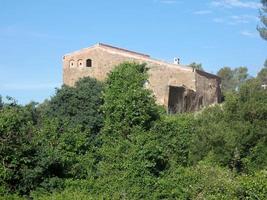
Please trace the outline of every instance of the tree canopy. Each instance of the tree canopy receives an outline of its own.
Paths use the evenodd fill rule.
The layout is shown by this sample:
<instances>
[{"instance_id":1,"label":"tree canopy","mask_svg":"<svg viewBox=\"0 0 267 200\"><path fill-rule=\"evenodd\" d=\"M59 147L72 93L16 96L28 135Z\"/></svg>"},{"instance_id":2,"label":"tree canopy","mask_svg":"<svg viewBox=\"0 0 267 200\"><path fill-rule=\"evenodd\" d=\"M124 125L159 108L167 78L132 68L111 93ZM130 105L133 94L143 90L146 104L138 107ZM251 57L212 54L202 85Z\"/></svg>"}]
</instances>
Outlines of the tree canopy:
<instances>
[{"instance_id":1,"label":"tree canopy","mask_svg":"<svg viewBox=\"0 0 267 200\"><path fill-rule=\"evenodd\" d=\"M193 62L194 63L189 64L189 67L192 67L193 69L202 70L203 71L204 70L201 63L197 63Z\"/></svg>"},{"instance_id":2,"label":"tree canopy","mask_svg":"<svg viewBox=\"0 0 267 200\"><path fill-rule=\"evenodd\" d=\"M85 129L89 129L93 134L97 133L102 125L103 118L100 110L100 106L102 105L101 91L102 93L103 84L95 79L87 77L76 82L74 87L63 85L62 88L56 90L56 94L47 102L41 107L45 113L47 115L53 118L57 118L63 121L67 121L71 125L79 125Z\"/></svg>"},{"instance_id":3,"label":"tree canopy","mask_svg":"<svg viewBox=\"0 0 267 200\"><path fill-rule=\"evenodd\" d=\"M56 96L42 104L31 103L27 105L18 105L14 99L8 98L9 102L0 101L0 199L6 200L13 199L19 200L34 199L40 200L53 199L57 200L70 199L202 199L266 199L267 193L267 175L266 171L267 163L267 90L262 89L260 78L247 80L247 69L242 67L235 69L225 68L220 72L225 75L225 80L235 80L230 92L225 93L225 100L223 104L206 108L199 112L192 114L187 113L174 115L168 115L156 104L152 92L144 87L148 77L146 65L128 62L119 65L110 73L105 83L100 83L94 79L86 78L79 81L75 87L63 87L57 90Z\"/></svg>"},{"instance_id":4,"label":"tree canopy","mask_svg":"<svg viewBox=\"0 0 267 200\"><path fill-rule=\"evenodd\" d=\"M217 73L218 76L221 77L222 81L222 91L224 94L228 92L236 91L249 77L248 71L247 67L240 67L232 69L229 67L222 67Z\"/></svg>"},{"instance_id":5,"label":"tree canopy","mask_svg":"<svg viewBox=\"0 0 267 200\"><path fill-rule=\"evenodd\" d=\"M257 29L259 31L260 35L263 39L267 40L267 15L266 17L267 11L267 0L261 0L262 6L262 8L260 10L260 19L262 23L262 26L258 26Z\"/></svg>"}]
</instances>

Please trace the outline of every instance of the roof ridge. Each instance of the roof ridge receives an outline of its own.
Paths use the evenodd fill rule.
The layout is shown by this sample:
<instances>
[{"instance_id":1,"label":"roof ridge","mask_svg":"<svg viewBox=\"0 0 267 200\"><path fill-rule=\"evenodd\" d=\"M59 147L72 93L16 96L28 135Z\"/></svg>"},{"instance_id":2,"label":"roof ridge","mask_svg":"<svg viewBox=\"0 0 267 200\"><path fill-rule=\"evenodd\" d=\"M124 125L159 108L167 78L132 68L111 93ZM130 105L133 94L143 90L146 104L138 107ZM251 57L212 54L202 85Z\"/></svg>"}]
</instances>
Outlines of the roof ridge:
<instances>
[{"instance_id":1,"label":"roof ridge","mask_svg":"<svg viewBox=\"0 0 267 200\"><path fill-rule=\"evenodd\" d=\"M98 43L97 46L110 48L121 51L128 53L130 53L138 55L143 57L150 58L150 55L142 53L141 53L134 51L118 47L117 47L110 45L102 43Z\"/></svg>"},{"instance_id":2,"label":"roof ridge","mask_svg":"<svg viewBox=\"0 0 267 200\"><path fill-rule=\"evenodd\" d=\"M182 70L188 71L192 71L192 68L187 66L188 65L184 65L178 64L180 65L173 64L166 61L156 59L149 56L143 56L146 54L142 54L135 52L134 52L124 49L118 47L114 47L110 45L107 45L102 43L98 43L93 47L104 47L103 50L109 51L116 50L120 50L115 52L121 54L126 53L126 54L130 52L132 55L127 54L129 55L127 56L135 57L135 58L143 60L145 62L150 62L161 65L165 65L169 67L173 67L178 68ZM126 56L125 54L124 56ZM108 48L105 48L106 47Z\"/></svg>"}]
</instances>

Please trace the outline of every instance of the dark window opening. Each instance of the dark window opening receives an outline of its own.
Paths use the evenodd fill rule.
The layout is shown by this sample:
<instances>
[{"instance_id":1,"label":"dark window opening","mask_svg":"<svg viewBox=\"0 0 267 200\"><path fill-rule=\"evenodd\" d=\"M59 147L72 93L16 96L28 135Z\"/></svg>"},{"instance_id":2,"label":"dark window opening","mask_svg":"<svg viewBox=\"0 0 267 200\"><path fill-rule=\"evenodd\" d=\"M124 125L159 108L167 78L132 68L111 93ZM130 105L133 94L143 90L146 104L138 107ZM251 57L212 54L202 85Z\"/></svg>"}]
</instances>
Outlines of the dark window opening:
<instances>
[{"instance_id":1,"label":"dark window opening","mask_svg":"<svg viewBox=\"0 0 267 200\"><path fill-rule=\"evenodd\" d=\"M170 86L169 89L169 97L168 108L169 114L172 114L184 112L184 95L185 89L184 87L180 87Z\"/></svg>"},{"instance_id":2,"label":"dark window opening","mask_svg":"<svg viewBox=\"0 0 267 200\"><path fill-rule=\"evenodd\" d=\"M86 67L92 67L92 60L91 59L87 59L86 62Z\"/></svg>"},{"instance_id":3,"label":"dark window opening","mask_svg":"<svg viewBox=\"0 0 267 200\"><path fill-rule=\"evenodd\" d=\"M79 61L78 59L78 64L81 68L83 65L83 60L81 59Z\"/></svg>"},{"instance_id":4,"label":"dark window opening","mask_svg":"<svg viewBox=\"0 0 267 200\"><path fill-rule=\"evenodd\" d=\"M74 60L71 60L69 64L70 67L73 67L74 65Z\"/></svg>"}]
</instances>

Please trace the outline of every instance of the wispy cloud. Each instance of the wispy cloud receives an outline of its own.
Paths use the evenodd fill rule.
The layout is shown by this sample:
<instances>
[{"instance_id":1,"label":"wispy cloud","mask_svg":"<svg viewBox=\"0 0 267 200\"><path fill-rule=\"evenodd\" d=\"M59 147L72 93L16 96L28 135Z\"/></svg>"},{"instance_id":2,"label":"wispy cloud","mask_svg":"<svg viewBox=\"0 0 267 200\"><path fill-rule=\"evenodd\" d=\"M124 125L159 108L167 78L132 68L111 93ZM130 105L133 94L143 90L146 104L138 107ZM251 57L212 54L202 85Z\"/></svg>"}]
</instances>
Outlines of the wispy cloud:
<instances>
[{"instance_id":1,"label":"wispy cloud","mask_svg":"<svg viewBox=\"0 0 267 200\"><path fill-rule=\"evenodd\" d=\"M207 15L212 13L212 11L210 10L197 10L199 11L194 11L193 14L198 15Z\"/></svg>"},{"instance_id":2,"label":"wispy cloud","mask_svg":"<svg viewBox=\"0 0 267 200\"><path fill-rule=\"evenodd\" d=\"M248 30L244 30L240 32L240 34L246 37L254 38L258 36L259 35L255 32L247 31Z\"/></svg>"},{"instance_id":3,"label":"wispy cloud","mask_svg":"<svg viewBox=\"0 0 267 200\"><path fill-rule=\"evenodd\" d=\"M160 3L168 4L172 4L181 3L181 1L175 0L159 0Z\"/></svg>"},{"instance_id":4,"label":"wispy cloud","mask_svg":"<svg viewBox=\"0 0 267 200\"><path fill-rule=\"evenodd\" d=\"M53 35L38 31L32 30L30 30L24 27L22 27L15 25L11 25L4 27L0 27L0 35L7 37L27 37L39 39L64 39L64 37L60 36Z\"/></svg>"},{"instance_id":5,"label":"wispy cloud","mask_svg":"<svg viewBox=\"0 0 267 200\"><path fill-rule=\"evenodd\" d=\"M259 2L243 0L213 0L211 3L211 5L218 7L233 8L242 8L257 9L261 7L261 4Z\"/></svg>"},{"instance_id":6,"label":"wispy cloud","mask_svg":"<svg viewBox=\"0 0 267 200\"><path fill-rule=\"evenodd\" d=\"M202 48L205 49L216 49L217 47L213 45L203 45Z\"/></svg>"},{"instance_id":7,"label":"wispy cloud","mask_svg":"<svg viewBox=\"0 0 267 200\"><path fill-rule=\"evenodd\" d=\"M255 16L251 15L232 15L234 16L230 16L230 19L233 24L239 24L239 23L243 24L247 24L253 22L259 21L259 18Z\"/></svg>"},{"instance_id":8,"label":"wispy cloud","mask_svg":"<svg viewBox=\"0 0 267 200\"><path fill-rule=\"evenodd\" d=\"M5 84L1 84L0 87L1 90L42 90L53 89L60 86L62 84L58 83L38 83L26 84L12 83L9 83Z\"/></svg>"},{"instance_id":9,"label":"wispy cloud","mask_svg":"<svg viewBox=\"0 0 267 200\"><path fill-rule=\"evenodd\" d=\"M218 23L224 23L226 21L222 18L215 18L214 17L213 22Z\"/></svg>"},{"instance_id":10,"label":"wispy cloud","mask_svg":"<svg viewBox=\"0 0 267 200\"><path fill-rule=\"evenodd\" d=\"M233 15L231 16L222 17L218 18L214 18L213 21L216 23L224 23L228 25L233 25L244 24L255 23L259 21L260 20L256 17L252 15Z\"/></svg>"}]
</instances>

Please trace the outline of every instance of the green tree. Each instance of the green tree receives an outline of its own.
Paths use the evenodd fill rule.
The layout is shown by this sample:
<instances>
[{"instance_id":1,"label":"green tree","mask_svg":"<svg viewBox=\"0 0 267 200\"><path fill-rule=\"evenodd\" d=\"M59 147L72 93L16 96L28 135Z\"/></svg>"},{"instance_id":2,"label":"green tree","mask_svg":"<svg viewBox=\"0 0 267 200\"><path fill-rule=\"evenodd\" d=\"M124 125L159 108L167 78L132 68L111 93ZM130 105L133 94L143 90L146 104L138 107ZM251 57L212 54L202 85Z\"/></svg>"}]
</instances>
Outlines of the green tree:
<instances>
[{"instance_id":1,"label":"green tree","mask_svg":"<svg viewBox=\"0 0 267 200\"><path fill-rule=\"evenodd\" d=\"M63 85L61 89L57 89L56 94L50 101L44 103L44 105L39 106L41 110L43 110L46 116L55 117L64 121L67 121L69 125L75 126L78 125L82 126L82 128L90 130L93 134L97 134L101 128L103 119L102 114L99 109L102 104L101 94L103 88L103 84L92 78L86 77L76 82L74 87Z\"/></svg>"},{"instance_id":2,"label":"green tree","mask_svg":"<svg viewBox=\"0 0 267 200\"><path fill-rule=\"evenodd\" d=\"M204 71L204 70L201 63L197 64L199 63L192 62L194 63L189 64L189 67L193 67L191 68L199 70Z\"/></svg>"},{"instance_id":3,"label":"green tree","mask_svg":"<svg viewBox=\"0 0 267 200\"><path fill-rule=\"evenodd\" d=\"M228 92L232 92L237 90L249 77L248 73L248 69L245 67L240 67L233 69L232 69L229 67L222 67L217 73L218 76L221 77L222 81L222 91L225 95Z\"/></svg>"},{"instance_id":4,"label":"green tree","mask_svg":"<svg viewBox=\"0 0 267 200\"><path fill-rule=\"evenodd\" d=\"M0 111L2 109L4 104L2 98L1 94L0 96Z\"/></svg>"},{"instance_id":5,"label":"green tree","mask_svg":"<svg viewBox=\"0 0 267 200\"><path fill-rule=\"evenodd\" d=\"M267 12L267 0L261 0L262 6L261 10L260 11L260 19L263 25L262 27L258 26L257 29L259 31L260 35L263 39L267 40L267 16L265 15Z\"/></svg>"},{"instance_id":6,"label":"green tree","mask_svg":"<svg viewBox=\"0 0 267 200\"><path fill-rule=\"evenodd\" d=\"M225 92L234 90L235 85L234 80L234 75L232 69L228 67L224 67L220 69L217 73L218 76L221 77L222 81L222 85L221 88L223 93L227 93Z\"/></svg>"},{"instance_id":7,"label":"green tree","mask_svg":"<svg viewBox=\"0 0 267 200\"><path fill-rule=\"evenodd\" d=\"M10 104L5 104L0 113L0 161L1 159L0 168L0 182L1 186L5 187L7 192L17 192L23 194L27 193L34 186L31 184L29 184L31 177L27 175L28 169L35 165L36 151L34 147L33 142L34 125L36 125L36 110L34 105L30 104L26 106L20 106L12 103Z\"/></svg>"},{"instance_id":8,"label":"green tree","mask_svg":"<svg viewBox=\"0 0 267 200\"><path fill-rule=\"evenodd\" d=\"M75 124L71 121L68 122L59 118L44 115L40 118L40 108L36 109L36 103L31 103L25 106L17 105L13 98L7 98L10 100L4 104L0 112L0 196L9 193L18 193L22 195L29 195L29 192L37 188L42 188L47 191L51 191L64 187L64 180L68 178L77 179L81 179L92 176L94 158L93 154L95 142L95 138L90 129L85 129L83 125ZM58 116L64 119L65 116Z\"/></svg>"},{"instance_id":9,"label":"green tree","mask_svg":"<svg viewBox=\"0 0 267 200\"><path fill-rule=\"evenodd\" d=\"M210 157L210 159L223 166L227 166L231 169L244 172L245 171L254 171L260 169L264 169L267 165L266 161L267 153L267 126L266 122L267 118L267 107L265 106L267 102L267 92L261 86L260 82L256 78L248 81L240 87L239 91L233 94L227 94L225 103L221 106L216 106L212 108L208 108L199 115L195 137L193 139L191 151L191 158L194 163L206 157Z\"/></svg>"},{"instance_id":10,"label":"green tree","mask_svg":"<svg viewBox=\"0 0 267 200\"><path fill-rule=\"evenodd\" d=\"M267 68L262 68L264 69L260 69L262 70L258 73L257 77L261 82L263 84L267 84Z\"/></svg>"},{"instance_id":11,"label":"green tree","mask_svg":"<svg viewBox=\"0 0 267 200\"><path fill-rule=\"evenodd\" d=\"M110 130L114 134L118 131L126 137L131 128L138 126L148 130L151 126L154 121L159 118L158 112L158 108L155 103L155 100L150 90L144 88L144 85L148 78L147 70L144 64L128 63L126 62L116 67L109 75L106 84L103 97L104 101L104 105L102 107L104 114L105 125L104 128L105 131Z\"/></svg>"},{"instance_id":12,"label":"green tree","mask_svg":"<svg viewBox=\"0 0 267 200\"><path fill-rule=\"evenodd\" d=\"M87 177L88 173L87 169L89 168L90 162L88 162L86 153L91 154L90 148L94 148L90 138L90 133L82 130L81 126L72 127L67 124L67 122L63 122L55 118L51 119L43 119L42 124L35 131L33 139L33 143L35 147L37 156L35 160L35 165L29 173L33 179L32 186L42 188L47 191L51 191L63 188L64 186L64 180L68 178L77 179L81 179Z\"/></svg>"},{"instance_id":13,"label":"green tree","mask_svg":"<svg viewBox=\"0 0 267 200\"><path fill-rule=\"evenodd\" d=\"M267 84L267 59L264 64L264 66L261 70L257 75L257 77L261 82L261 84Z\"/></svg>"},{"instance_id":14,"label":"green tree","mask_svg":"<svg viewBox=\"0 0 267 200\"><path fill-rule=\"evenodd\" d=\"M51 194L52 193L44 193L38 194L40 193L35 194L32 196L34 200L75 200L92 200L97 198L93 198L92 195L91 195L87 192L89 191L76 189L68 188L61 191L57 191Z\"/></svg>"},{"instance_id":15,"label":"green tree","mask_svg":"<svg viewBox=\"0 0 267 200\"><path fill-rule=\"evenodd\" d=\"M150 130L154 123L159 117L158 107L150 90L146 89L144 85L148 77L147 70L145 64L130 63L126 62L119 65L109 74L103 95L105 104L101 107L104 113L104 126L100 135L102 145L98 152L101 159L97 166L98 172L98 176L95 190L98 194L102 194L107 197L117 199L121 198L132 199L144 198L147 190L142 191L141 188L145 186L149 188L154 184L153 179L150 175L148 170L141 170L146 163L140 162L140 158L138 155L137 138L146 135L146 131Z\"/></svg>"}]
</instances>

